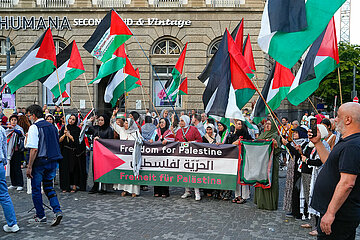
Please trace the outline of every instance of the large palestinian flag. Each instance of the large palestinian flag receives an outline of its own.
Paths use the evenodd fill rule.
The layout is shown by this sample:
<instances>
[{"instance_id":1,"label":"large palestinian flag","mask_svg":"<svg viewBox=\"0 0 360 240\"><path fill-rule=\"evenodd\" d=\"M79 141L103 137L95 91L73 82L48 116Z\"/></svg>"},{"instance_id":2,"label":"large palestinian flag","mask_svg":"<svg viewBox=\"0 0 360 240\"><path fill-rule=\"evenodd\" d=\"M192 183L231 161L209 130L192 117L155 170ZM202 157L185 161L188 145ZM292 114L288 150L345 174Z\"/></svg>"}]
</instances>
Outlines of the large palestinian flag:
<instances>
[{"instance_id":1,"label":"large palestinian flag","mask_svg":"<svg viewBox=\"0 0 360 240\"><path fill-rule=\"evenodd\" d=\"M89 53L100 61L105 62L112 58L113 53L133 35L129 28L115 10L112 9L110 12L108 12L97 27L95 31L87 42L83 46Z\"/></svg>"},{"instance_id":2,"label":"large palestinian flag","mask_svg":"<svg viewBox=\"0 0 360 240\"><path fill-rule=\"evenodd\" d=\"M198 78L203 84L207 85L209 79L214 66L215 68L217 67L215 66L214 65L214 61L215 59L217 54L217 50L210 60L203 71L198 77ZM243 18L236 27L231 34L232 38L238 40L237 42L240 42L240 39L242 39L243 33L243 27L244 23ZM241 36L237 37L238 32L241 35Z\"/></svg>"},{"instance_id":3,"label":"large palestinian flag","mask_svg":"<svg viewBox=\"0 0 360 240\"><path fill-rule=\"evenodd\" d=\"M76 44L75 40L64 49L56 56L57 62L57 73L56 71L51 74L50 75L38 80L46 87L52 92L55 98L60 97L59 86L59 82L61 91L63 93L66 89L66 85L75 79L80 75L85 72L81 57Z\"/></svg>"},{"instance_id":4,"label":"large palestinian flag","mask_svg":"<svg viewBox=\"0 0 360 240\"><path fill-rule=\"evenodd\" d=\"M126 59L126 64L124 68L112 74L109 80L109 84L106 88L104 96L104 101L107 103L111 103L113 107L115 106L118 99L124 94L128 92L133 89L134 89L133 85L137 85L139 78L140 80L139 72L134 69L129 59L127 57Z\"/></svg>"},{"instance_id":5,"label":"large palestinian flag","mask_svg":"<svg viewBox=\"0 0 360 240\"><path fill-rule=\"evenodd\" d=\"M134 176L132 156L134 149L134 141L125 141L110 139L99 139L94 142L93 160L94 162L94 180L97 182L117 184L130 184L160 186L191 187L214 189L234 190L236 188L237 170L239 155L238 146L227 144L217 146L215 145L199 143L189 143L185 145L183 143L175 142L168 143L165 150L161 142L156 142L152 143L145 142L141 150L142 162L138 176Z\"/></svg>"},{"instance_id":6,"label":"large palestinian flag","mask_svg":"<svg viewBox=\"0 0 360 240\"><path fill-rule=\"evenodd\" d=\"M1 77L6 82L12 93L24 86L41 78L50 74L55 70L56 66L56 55L55 48L52 35L50 27L36 42L24 56L11 68Z\"/></svg>"},{"instance_id":7,"label":"large palestinian flag","mask_svg":"<svg viewBox=\"0 0 360 240\"><path fill-rule=\"evenodd\" d=\"M125 67L126 61L125 44L123 44L113 53L112 58L105 62L100 66L98 74L96 78L89 83L90 84L100 83L101 79Z\"/></svg>"},{"instance_id":8,"label":"large palestinian flag","mask_svg":"<svg viewBox=\"0 0 360 240\"><path fill-rule=\"evenodd\" d=\"M248 66L241 53L241 51L230 35L227 30L225 32L214 60L213 66L207 86L203 94L203 100L205 111L209 115L228 118L244 119L241 109L251 97L255 89L247 75L247 73L252 73Z\"/></svg>"},{"instance_id":9,"label":"large palestinian flag","mask_svg":"<svg viewBox=\"0 0 360 240\"><path fill-rule=\"evenodd\" d=\"M277 109L280 105L282 100L286 98L288 92L294 80L294 76L289 69L276 62L265 83L261 93L265 99L271 109L273 110ZM253 112L253 121L258 124L269 112L264 102L260 96L255 105Z\"/></svg>"},{"instance_id":10,"label":"large palestinian flag","mask_svg":"<svg viewBox=\"0 0 360 240\"><path fill-rule=\"evenodd\" d=\"M296 106L307 99L314 91L318 88L321 81L326 75L330 73L339 66L339 58L337 42L335 25L334 18L332 18L327 27L319 37L315 41L309 49L291 87L287 97L290 103Z\"/></svg>"},{"instance_id":11,"label":"large palestinian flag","mask_svg":"<svg viewBox=\"0 0 360 240\"><path fill-rule=\"evenodd\" d=\"M262 18L261 27L258 39L258 43L261 49L285 67L292 68L300 58L306 50L318 37L324 30L335 13L346 0L307 0L305 4L305 0L272 0L266 2Z\"/></svg>"}]
</instances>

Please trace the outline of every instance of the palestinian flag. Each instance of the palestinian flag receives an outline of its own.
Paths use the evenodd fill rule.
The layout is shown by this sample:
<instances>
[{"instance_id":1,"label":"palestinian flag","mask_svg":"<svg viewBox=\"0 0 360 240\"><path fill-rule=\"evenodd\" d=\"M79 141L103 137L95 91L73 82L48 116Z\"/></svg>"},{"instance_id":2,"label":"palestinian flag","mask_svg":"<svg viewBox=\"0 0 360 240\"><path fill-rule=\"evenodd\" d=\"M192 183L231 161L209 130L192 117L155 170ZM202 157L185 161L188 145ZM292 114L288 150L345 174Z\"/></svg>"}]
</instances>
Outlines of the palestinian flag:
<instances>
[{"instance_id":1,"label":"palestinian flag","mask_svg":"<svg viewBox=\"0 0 360 240\"><path fill-rule=\"evenodd\" d=\"M140 79L139 69L137 69L139 68L135 69L136 74L135 74L138 79L131 87L127 89L127 92L133 91L132 90L142 86L142 83Z\"/></svg>"},{"instance_id":2,"label":"palestinian flag","mask_svg":"<svg viewBox=\"0 0 360 240\"><path fill-rule=\"evenodd\" d=\"M52 92L55 98L60 97L59 86L59 82L60 84L61 92L64 92L66 89L66 85L75 79L80 75L85 72L81 57L76 44L75 40L64 49L56 56L57 62L57 73L56 71L46 77L39 79L40 82Z\"/></svg>"},{"instance_id":3,"label":"palestinian flag","mask_svg":"<svg viewBox=\"0 0 360 240\"><path fill-rule=\"evenodd\" d=\"M36 41L36 42L24 56L11 68L1 77L6 82L10 89L12 94L13 93L20 88L41 78L50 74L55 70L56 66L56 55L54 43L50 28Z\"/></svg>"},{"instance_id":4,"label":"palestinian flag","mask_svg":"<svg viewBox=\"0 0 360 240\"><path fill-rule=\"evenodd\" d=\"M125 44L123 44L113 53L112 58L102 64L100 67L97 77L88 84L94 83L92 84L98 83L100 82L102 78L107 76L121 69L125 66L126 62Z\"/></svg>"},{"instance_id":5,"label":"palestinian flag","mask_svg":"<svg viewBox=\"0 0 360 240\"><path fill-rule=\"evenodd\" d=\"M282 100L286 97L289 90L294 80L294 76L289 69L276 62L266 81L262 90L261 95L263 96L270 107L273 110L277 109L280 105ZM253 120L257 125L262 119L266 117L269 112L264 102L260 96L256 103L252 114Z\"/></svg>"},{"instance_id":6,"label":"palestinian flag","mask_svg":"<svg viewBox=\"0 0 360 240\"><path fill-rule=\"evenodd\" d=\"M188 95L188 81L186 76L185 80L184 78L180 84L179 89L179 90L178 94L181 95Z\"/></svg>"},{"instance_id":7,"label":"palestinian flag","mask_svg":"<svg viewBox=\"0 0 360 240\"><path fill-rule=\"evenodd\" d=\"M216 59L217 51L210 60L203 71L198 77L198 78L203 84L207 85L213 67L214 61L215 57ZM243 18L231 34L232 38L235 39L240 39L240 37L238 38L236 37L238 32L242 34L240 35L243 36Z\"/></svg>"},{"instance_id":8,"label":"palestinian flag","mask_svg":"<svg viewBox=\"0 0 360 240\"><path fill-rule=\"evenodd\" d=\"M305 4L305 0L273 0L266 2L262 18L261 27L258 39L258 43L261 49L285 67L289 68L293 67L307 49L319 36L324 30L335 13L346 0L307 0Z\"/></svg>"},{"instance_id":9,"label":"palestinian flag","mask_svg":"<svg viewBox=\"0 0 360 240\"><path fill-rule=\"evenodd\" d=\"M339 58L337 42L335 24L333 17L324 31L315 41L309 49L291 87L287 97L290 103L296 106L307 99L314 91L318 88L321 81L326 75L330 73L339 66Z\"/></svg>"},{"instance_id":10,"label":"palestinian flag","mask_svg":"<svg viewBox=\"0 0 360 240\"><path fill-rule=\"evenodd\" d=\"M186 52L187 47L188 43L186 43L185 47L184 47L176 64L172 71L172 78L170 83L168 87L166 88L167 96L172 96L172 98L176 98L176 94L173 94L178 90L181 78L181 75L183 71L184 64Z\"/></svg>"},{"instance_id":11,"label":"palestinian flag","mask_svg":"<svg viewBox=\"0 0 360 240\"><path fill-rule=\"evenodd\" d=\"M113 107L115 106L118 99L125 93L129 92L128 88L129 89L134 89L133 86L140 78L139 74L133 67L131 63L127 57L126 60L126 64L124 68L112 74L109 80L109 84L106 88L104 96L104 101L107 103L111 103Z\"/></svg>"},{"instance_id":12,"label":"palestinian flag","mask_svg":"<svg viewBox=\"0 0 360 240\"><path fill-rule=\"evenodd\" d=\"M112 9L111 11L107 13L98 26L93 34L90 38L83 46L89 53L100 61L105 62L112 58L112 56L116 49L126 42L133 34L116 11Z\"/></svg>"},{"instance_id":13,"label":"palestinian flag","mask_svg":"<svg viewBox=\"0 0 360 240\"><path fill-rule=\"evenodd\" d=\"M203 100L205 112L210 115L221 117L239 119L244 120L244 118L241 109L247 102L246 98L250 95L254 88L250 80L246 74L251 71L248 67L241 53L241 51L235 43L227 30L226 30L223 37L216 55L214 59L213 66L207 86L203 94Z\"/></svg>"},{"instance_id":14,"label":"palestinian flag","mask_svg":"<svg viewBox=\"0 0 360 240\"><path fill-rule=\"evenodd\" d=\"M58 104L65 103L65 101L69 99L70 97L66 91L64 91L61 95L62 101ZM57 102L59 101L60 95L58 96L53 99L53 103L56 105L58 105Z\"/></svg>"},{"instance_id":15,"label":"palestinian flag","mask_svg":"<svg viewBox=\"0 0 360 240\"><path fill-rule=\"evenodd\" d=\"M256 72L256 69L253 54L250 38L250 37L249 33L245 40L245 42L243 48L243 55L248 65L252 71L252 72Z\"/></svg>"}]
</instances>

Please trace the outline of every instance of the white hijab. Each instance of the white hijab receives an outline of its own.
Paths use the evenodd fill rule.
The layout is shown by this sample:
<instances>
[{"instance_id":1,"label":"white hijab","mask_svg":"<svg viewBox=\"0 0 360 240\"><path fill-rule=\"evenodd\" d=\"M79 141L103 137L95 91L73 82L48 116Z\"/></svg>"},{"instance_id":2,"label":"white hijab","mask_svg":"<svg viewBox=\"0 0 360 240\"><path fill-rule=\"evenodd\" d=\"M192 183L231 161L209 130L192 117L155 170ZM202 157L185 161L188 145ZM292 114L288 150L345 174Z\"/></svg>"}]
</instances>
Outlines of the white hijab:
<instances>
[{"instance_id":1,"label":"white hijab","mask_svg":"<svg viewBox=\"0 0 360 240\"><path fill-rule=\"evenodd\" d=\"M190 117L186 115L183 115L179 118L185 122L185 127L188 127L190 123Z\"/></svg>"}]
</instances>

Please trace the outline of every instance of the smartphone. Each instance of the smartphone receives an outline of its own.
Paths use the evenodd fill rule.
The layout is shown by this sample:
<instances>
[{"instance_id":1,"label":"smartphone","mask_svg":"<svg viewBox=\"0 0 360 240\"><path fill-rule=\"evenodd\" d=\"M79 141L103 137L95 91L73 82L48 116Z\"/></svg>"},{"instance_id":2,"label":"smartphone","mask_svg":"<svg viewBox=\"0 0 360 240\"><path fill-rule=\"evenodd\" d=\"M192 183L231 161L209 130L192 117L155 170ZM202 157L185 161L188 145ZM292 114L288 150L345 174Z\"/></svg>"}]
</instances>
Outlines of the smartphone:
<instances>
[{"instance_id":1,"label":"smartphone","mask_svg":"<svg viewBox=\"0 0 360 240\"><path fill-rule=\"evenodd\" d=\"M317 120L316 118L312 118L311 120L310 118L310 128L312 132L314 138L315 137L317 136Z\"/></svg>"}]
</instances>

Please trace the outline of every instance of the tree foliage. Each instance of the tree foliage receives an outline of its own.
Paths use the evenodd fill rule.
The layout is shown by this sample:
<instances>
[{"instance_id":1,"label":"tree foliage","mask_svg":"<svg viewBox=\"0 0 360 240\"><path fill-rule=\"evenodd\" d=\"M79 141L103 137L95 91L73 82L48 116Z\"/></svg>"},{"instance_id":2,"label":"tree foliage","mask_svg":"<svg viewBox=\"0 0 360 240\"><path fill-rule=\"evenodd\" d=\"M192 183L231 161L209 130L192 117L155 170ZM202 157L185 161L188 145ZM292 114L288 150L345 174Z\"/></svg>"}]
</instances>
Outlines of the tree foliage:
<instances>
[{"instance_id":1,"label":"tree foliage","mask_svg":"<svg viewBox=\"0 0 360 240\"><path fill-rule=\"evenodd\" d=\"M358 97L360 94L360 82L358 78L360 70L360 45L353 45L341 42L339 44L340 74L343 102L347 102L352 101L351 96L351 92L353 88L353 67L356 66L357 72L356 90L359 91ZM337 105L339 106L340 102L340 96L338 75L338 71L336 68L332 73L328 74L321 82L319 87L314 93L314 95L323 99L325 104L326 104L331 108L334 104L334 100L335 96L339 96L338 97Z\"/></svg>"}]
</instances>

